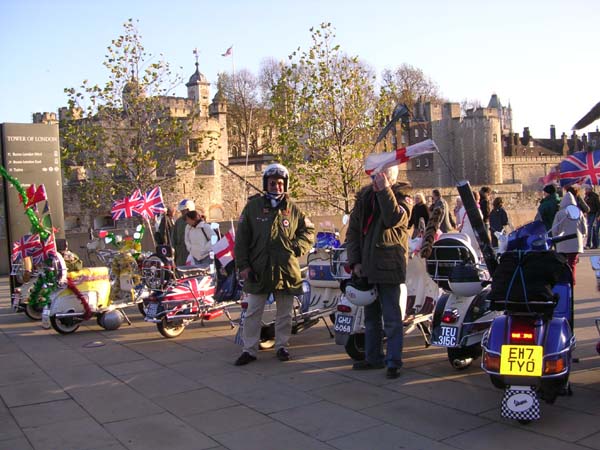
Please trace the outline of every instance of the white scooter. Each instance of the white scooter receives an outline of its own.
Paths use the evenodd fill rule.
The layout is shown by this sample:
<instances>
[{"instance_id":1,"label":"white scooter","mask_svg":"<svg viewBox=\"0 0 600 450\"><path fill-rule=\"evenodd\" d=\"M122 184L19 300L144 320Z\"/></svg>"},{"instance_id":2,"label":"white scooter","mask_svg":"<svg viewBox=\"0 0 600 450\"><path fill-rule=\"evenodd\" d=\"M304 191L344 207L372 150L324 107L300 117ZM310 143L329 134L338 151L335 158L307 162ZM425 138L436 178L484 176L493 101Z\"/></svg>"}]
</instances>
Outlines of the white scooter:
<instances>
[{"instance_id":1,"label":"white scooter","mask_svg":"<svg viewBox=\"0 0 600 450\"><path fill-rule=\"evenodd\" d=\"M426 347L430 346L431 322L436 300L439 296L440 290L427 273L425 262L418 254L422 238L409 239L410 256L407 267L407 283L401 285L400 301L406 335L416 330L422 335ZM343 294L337 307L336 318L334 327L336 344L343 345L347 354L353 359L358 361L365 359L364 348L364 307L354 304ZM342 251L332 260L332 272L338 280L350 279L351 272L346 265L347 259L346 252Z\"/></svg>"}]
</instances>

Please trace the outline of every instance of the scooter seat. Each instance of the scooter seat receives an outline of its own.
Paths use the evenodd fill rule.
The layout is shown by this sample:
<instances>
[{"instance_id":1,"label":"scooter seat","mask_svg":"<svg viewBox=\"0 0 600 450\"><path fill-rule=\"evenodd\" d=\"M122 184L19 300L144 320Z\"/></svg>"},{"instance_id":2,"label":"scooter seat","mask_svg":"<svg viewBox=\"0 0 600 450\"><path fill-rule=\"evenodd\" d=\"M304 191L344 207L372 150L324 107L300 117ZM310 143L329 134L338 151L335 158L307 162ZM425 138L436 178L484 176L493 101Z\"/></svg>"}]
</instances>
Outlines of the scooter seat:
<instances>
[{"instance_id":1,"label":"scooter seat","mask_svg":"<svg viewBox=\"0 0 600 450\"><path fill-rule=\"evenodd\" d=\"M177 278L189 278L207 275L209 273L210 267L205 265L191 265L187 266L180 266L176 267Z\"/></svg>"}]
</instances>

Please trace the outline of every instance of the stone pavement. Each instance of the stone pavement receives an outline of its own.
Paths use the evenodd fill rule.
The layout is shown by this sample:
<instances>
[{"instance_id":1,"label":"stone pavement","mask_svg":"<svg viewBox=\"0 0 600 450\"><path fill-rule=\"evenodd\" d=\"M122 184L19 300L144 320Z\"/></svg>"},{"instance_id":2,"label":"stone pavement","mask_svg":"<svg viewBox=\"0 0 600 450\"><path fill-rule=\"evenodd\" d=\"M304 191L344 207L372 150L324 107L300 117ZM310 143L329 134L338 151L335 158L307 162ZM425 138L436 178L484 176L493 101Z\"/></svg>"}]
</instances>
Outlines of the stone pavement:
<instances>
[{"instance_id":1,"label":"stone pavement","mask_svg":"<svg viewBox=\"0 0 600 450\"><path fill-rule=\"evenodd\" d=\"M600 358L594 350L598 336L593 320L600 317L600 303L588 257L582 257L577 269L576 308L577 358L572 375L574 396L558 398L554 405L542 404L542 420L525 426L500 418L501 391L494 388L477 364L463 372L452 369L443 350L425 347L417 335L405 338L405 365L398 380L385 380L384 371L354 372L342 348L334 344L321 324L293 337L291 349L293 360L284 364L275 359L273 351L261 353L258 361L241 368L232 365L241 350L233 341L234 333L223 320L192 324L179 338L168 340L161 337L153 324L144 323L135 309L129 312L134 324L108 333L91 321L71 335L62 336L10 310L7 277L0 279L0 450L100 450L227 449L238 450L401 449L541 449L545 450L600 449Z\"/></svg>"}]
</instances>

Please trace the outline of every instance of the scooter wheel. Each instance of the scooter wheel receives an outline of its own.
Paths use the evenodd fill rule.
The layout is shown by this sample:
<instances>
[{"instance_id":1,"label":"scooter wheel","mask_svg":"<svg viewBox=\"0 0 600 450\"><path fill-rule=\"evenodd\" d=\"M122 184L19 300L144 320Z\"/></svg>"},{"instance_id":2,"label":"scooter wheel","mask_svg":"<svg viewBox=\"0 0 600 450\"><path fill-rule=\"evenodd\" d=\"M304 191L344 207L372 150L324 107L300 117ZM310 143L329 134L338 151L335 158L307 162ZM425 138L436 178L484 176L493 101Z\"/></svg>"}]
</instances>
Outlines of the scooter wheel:
<instances>
[{"instance_id":1,"label":"scooter wheel","mask_svg":"<svg viewBox=\"0 0 600 450\"><path fill-rule=\"evenodd\" d=\"M143 318L147 317L146 316L146 308L144 302L142 301L137 304L139 312L140 312Z\"/></svg>"},{"instance_id":2,"label":"scooter wheel","mask_svg":"<svg viewBox=\"0 0 600 450\"><path fill-rule=\"evenodd\" d=\"M175 338L182 334L185 329L185 325L183 322L177 323L167 321L164 317L161 322L157 323L157 328L160 333L166 338Z\"/></svg>"},{"instance_id":3,"label":"scooter wheel","mask_svg":"<svg viewBox=\"0 0 600 450\"><path fill-rule=\"evenodd\" d=\"M348 339L345 346L346 353L355 361L361 361L365 359L365 337L364 333L356 333L348 336Z\"/></svg>"},{"instance_id":4,"label":"scooter wheel","mask_svg":"<svg viewBox=\"0 0 600 450\"><path fill-rule=\"evenodd\" d=\"M34 306L28 303L25 306L24 311L27 316L28 317L32 320L38 321L42 320L42 313L44 306L38 304Z\"/></svg>"},{"instance_id":5,"label":"scooter wheel","mask_svg":"<svg viewBox=\"0 0 600 450\"><path fill-rule=\"evenodd\" d=\"M56 331L61 334L70 334L75 332L80 326L80 322L75 319L70 317L62 318L58 318L55 316L50 316L50 321L52 328Z\"/></svg>"}]
</instances>

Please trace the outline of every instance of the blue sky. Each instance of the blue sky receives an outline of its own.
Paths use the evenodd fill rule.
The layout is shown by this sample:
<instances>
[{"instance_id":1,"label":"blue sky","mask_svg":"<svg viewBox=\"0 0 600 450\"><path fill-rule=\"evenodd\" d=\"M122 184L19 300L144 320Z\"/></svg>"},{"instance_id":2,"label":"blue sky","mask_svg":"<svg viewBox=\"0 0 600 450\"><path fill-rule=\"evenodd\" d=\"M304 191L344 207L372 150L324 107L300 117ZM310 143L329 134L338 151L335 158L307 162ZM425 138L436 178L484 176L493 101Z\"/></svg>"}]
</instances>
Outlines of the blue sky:
<instances>
[{"instance_id":1,"label":"blue sky","mask_svg":"<svg viewBox=\"0 0 600 450\"><path fill-rule=\"evenodd\" d=\"M3 0L0 32L3 51L2 69L0 73L0 122L30 122L33 111L54 111L66 104L65 87L78 86L84 78L103 85L107 74L102 64L106 48L122 31L122 24L129 18L138 19L145 49L154 54L163 53L173 67L179 68L186 79L194 72L194 47L200 50L200 70L214 83L218 72L231 70L231 60L219 56L233 44L235 69L245 68L255 73L264 57L283 59L298 47L305 49L310 45L310 27L329 20L336 28L337 41L348 54L357 55L380 75L383 69L393 69L405 62L420 69L438 85L443 96L452 101L477 100L486 106L492 93L497 93L503 104L512 104L514 132L520 132L528 125L534 137L548 137L550 124L556 125L557 133L567 132L578 119L600 100L600 3L596 0L505 0L501 2L454 0L408 1L302 0L162 1ZM185 87L181 86L175 94L185 96ZM600 120L587 129L600 127Z\"/></svg>"}]
</instances>

